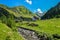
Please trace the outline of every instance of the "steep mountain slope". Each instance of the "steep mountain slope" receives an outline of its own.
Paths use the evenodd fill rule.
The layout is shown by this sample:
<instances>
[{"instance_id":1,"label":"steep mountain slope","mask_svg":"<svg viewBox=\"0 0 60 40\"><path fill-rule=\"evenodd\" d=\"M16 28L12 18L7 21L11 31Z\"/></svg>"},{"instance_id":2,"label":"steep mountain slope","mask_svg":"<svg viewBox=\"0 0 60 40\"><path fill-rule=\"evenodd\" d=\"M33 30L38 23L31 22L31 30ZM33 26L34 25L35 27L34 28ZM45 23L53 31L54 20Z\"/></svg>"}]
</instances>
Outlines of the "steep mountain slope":
<instances>
[{"instance_id":1,"label":"steep mountain slope","mask_svg":"<svg viewBox=\"0 0 60 40\"><path fill-rule=\"evenodd\" d=\"M24 14L32 14L32 12L25 7L23 6L19 6L11 8L11 10L21 15Z\"/></svg>"},{"instance_id":2,"label":"steep mountain slope","mask_svg":"<svg viewBox=\"0 0 60 40\"><path fill-rule=\"evenodd\" d=\"M29 17L32 17L33 15L33 14L30 10L23 6L12 7L10 8L2 4L0 4L0 7L6 10L10 13L15 15L17 17L24 16L27 17L25 16Z\"/></svg>"},{"instance_id":3,"label":"steep mountain slope","mask_svg":"<svg viewBox=\"0 0 60 40\"><path fill-rule=\"evenodd\" d=\"M28 20L32 20L33 17L37 15L34 14L29 10L25 7L23 6L19 6L10 8L6 6L1 4L0 7L0 16L4 16L8 18L10 17L10 18L14 17L12 18L19 20L17 19L22 20L26 20L24 21Z\"/></svg>"},{"instance_id":4,"label":"steep mountain slope","mask_svg":"<svg viewBox=\"0 0 60 40\"><path fill-rule=\"evenodd\" d=\"M5 16L8 18L11 16L14 16L7 11L7 10L2 7L0 7L0 17Z\"/></svg>"},{"instance_id":5,"label":"steep mountain slope","mask_svg":"<svg viewBox=\"0 0 60 40\"><path fill-rule=\"evenodd\" d=\"M60 18L60 2L54 7L53 7L45 13L44 17L43 15L41 19L45 19L56 18Z\"/></svg>"}]
</instances>

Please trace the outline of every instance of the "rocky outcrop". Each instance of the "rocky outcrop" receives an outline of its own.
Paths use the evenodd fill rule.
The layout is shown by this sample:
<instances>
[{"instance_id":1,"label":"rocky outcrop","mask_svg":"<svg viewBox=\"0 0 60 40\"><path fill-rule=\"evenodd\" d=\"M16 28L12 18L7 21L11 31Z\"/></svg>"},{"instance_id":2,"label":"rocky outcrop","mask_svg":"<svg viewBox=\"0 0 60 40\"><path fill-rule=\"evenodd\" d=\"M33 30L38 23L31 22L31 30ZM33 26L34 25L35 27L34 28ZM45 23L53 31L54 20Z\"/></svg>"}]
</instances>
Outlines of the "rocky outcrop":
<instances>
[{"instance_id":1,"label":"rocky outcrop","mask_svg":"<svg viewBox=\"0 0 60 40\"><path fill-rule=\"evenodd\" d=\"M20 27L22 28L18 28L18 32L27 40L39 40L39 39L36 32L32 30L27 29Z\"/></svg>"}]
</instances>

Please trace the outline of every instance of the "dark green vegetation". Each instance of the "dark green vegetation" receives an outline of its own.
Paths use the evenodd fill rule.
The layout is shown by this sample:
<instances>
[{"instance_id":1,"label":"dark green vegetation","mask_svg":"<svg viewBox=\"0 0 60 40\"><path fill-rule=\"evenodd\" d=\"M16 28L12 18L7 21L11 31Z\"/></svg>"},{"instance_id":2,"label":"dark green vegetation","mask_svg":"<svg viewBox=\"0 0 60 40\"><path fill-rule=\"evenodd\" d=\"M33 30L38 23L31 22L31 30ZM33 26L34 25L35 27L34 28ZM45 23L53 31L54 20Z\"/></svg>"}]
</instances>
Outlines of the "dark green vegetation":
<instances>
[{"instance_id":1,"label":"dark green vegetation","mask_svg":"<svg viewBox=\"0 0 60 40\"><path fill-rule=\"evenodd\" d=\"M53 7L44 14L46 15L42 16L41 20L42 19L47 19L56 18L60 18L60 2L54 7Z\"/></svg>"},{"instance_id":2,"label":"dark green vegetation","mask_svg":"<svg viewBox=\"0 0 60 40\"><path fill-rule=\"evenodd\" d=\"M52 8L45 13L45 15L43 15L41 19L47 19L45 20L39 20L39 19L36 14L34 14L29 10L25 7L23 6L19 6L10 8L4 5L0 4L0 40L24 40L24 37L21 36L21 34L19 34L17 30L18 30L18 27L22 27L25 28L36 31L38 35L39 38L41 38L41 40L60 40L60 3L58 3L58 5ZM43 38L48 38L46 39Z\"/></svg>"}]
</instances>

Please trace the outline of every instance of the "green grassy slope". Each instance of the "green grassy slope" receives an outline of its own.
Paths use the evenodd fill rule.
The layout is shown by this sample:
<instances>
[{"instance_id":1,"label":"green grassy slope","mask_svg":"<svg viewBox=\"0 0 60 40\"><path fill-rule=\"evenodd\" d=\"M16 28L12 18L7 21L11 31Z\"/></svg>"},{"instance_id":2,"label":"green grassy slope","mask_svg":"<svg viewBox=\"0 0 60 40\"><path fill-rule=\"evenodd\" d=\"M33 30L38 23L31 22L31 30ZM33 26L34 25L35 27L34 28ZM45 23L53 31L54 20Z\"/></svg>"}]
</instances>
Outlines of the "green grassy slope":
<instances>
[{"instance_id":1,"label":"green grassy slope","mask_svg":"<svg viewBox=\"0 0 60 40\"><path fill-rule=\"evenodd\" d=\"M12 14L17 17L23 16L21 17L26 17L30 18L34 16L34 15L30 10L23 6L12 7L10 8L5 5L1 4L0 3L0 7L4 9L10 13L8 14Z\"/></svg>"},{"instance_id":2,"label":"green grassy slope","mask_svg":"<svg viewBox=\"0 0 60 40\"><path fill-rule=\"evenodd\" d=\"M51 35L54 34L60 34L60 18L53 18L55 19L43 20L38 20L35 22L29 22L30 23L38 24L40 26L27 26L29 25L25 23L29 23L27 22L17 23L15 24L18 26L30 29L37 31L40 33L41 32L46 33Z\"/></svg>"},{"instance_id":3,"label":"green grassy slope","mask_svg":"<svg viewBox=\"0 0 60 40\"><path fill-rule=\"evenodd\" d=\"M0 40L25 40L21 37L23 36L21 36L16 32L12 31L9 27L2 23L0 23Z\"/></svg>"},{"instance_id":4,"label":"green grassy slope","mask_svg":"<svg viewBox=\"0 0 60 40\"><path fill-rule=\"evenodd\" d=\"M10 8L10 10L11 10L16 13L15 14L17 17L23 16L21 17L26 17L30 18L33 17L34 14L30 11L30 10L23 6L18 6L16 7ZM16 15L16 14L17 14L18 15Z\"/></svg>"}]
</instances>

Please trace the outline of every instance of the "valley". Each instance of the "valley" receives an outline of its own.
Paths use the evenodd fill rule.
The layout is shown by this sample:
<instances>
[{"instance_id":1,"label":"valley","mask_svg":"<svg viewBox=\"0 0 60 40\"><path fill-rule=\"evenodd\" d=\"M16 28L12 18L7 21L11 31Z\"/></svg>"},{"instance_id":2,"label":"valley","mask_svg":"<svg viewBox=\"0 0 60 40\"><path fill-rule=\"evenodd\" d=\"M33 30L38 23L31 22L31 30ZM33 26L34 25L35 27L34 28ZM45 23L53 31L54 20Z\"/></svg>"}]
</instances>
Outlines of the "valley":
<instances>
[{"instance_id":1,"label":"valley","mask_svg":"<svg viewBox=\"0 0 60 40\"><path fill-rule=\"evenodd\" d=\"M2 4L0 4L0 40L60 40L60 2L57 5L48 10L45 14L41 14L40 16L39 13L34 13L32 12L24 6L16 6L16 7L13 7L11 8ZM43 15L41 16L41 15ZM39 16L38 16L39 15Z\"/></svg>"}]
</instances>

